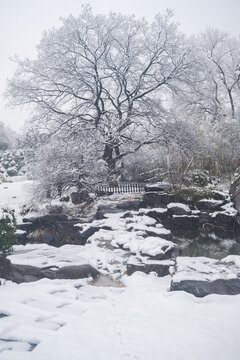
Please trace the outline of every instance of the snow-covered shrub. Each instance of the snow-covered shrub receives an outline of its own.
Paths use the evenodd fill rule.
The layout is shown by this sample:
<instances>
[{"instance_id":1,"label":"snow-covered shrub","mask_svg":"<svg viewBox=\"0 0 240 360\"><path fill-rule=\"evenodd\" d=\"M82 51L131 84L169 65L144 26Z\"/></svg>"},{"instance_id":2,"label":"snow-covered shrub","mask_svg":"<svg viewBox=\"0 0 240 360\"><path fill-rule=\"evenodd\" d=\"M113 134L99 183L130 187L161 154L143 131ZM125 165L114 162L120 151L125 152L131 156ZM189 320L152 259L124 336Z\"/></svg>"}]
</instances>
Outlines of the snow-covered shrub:
<instances>
[{"instance_id":1,"label":"snow-covered shrub","mask_svg":"<svg viewBox=\"0 0 240 360\"><path fill-rule=\"evenodd\" d=\"M218 179L217 178L210 175L208 171L204 170L206 171L196 171L196 172L192 174L192 181L193 185L200 187L205 187L209 185L215 185L218 183Z\"/></svg>"},{"instance_id":2,"label":"snow-covered shrub","mask_svg":"<svg viewBox=\"0 0 240 360\"><path fill-rule=\"evenodd\" d=\"M5 256L9 254L12 250L12 247L14 243L15 234L16 230L16 219L15 217L14 210L2 209L1 213L0 214L0 254L1 256Z\"/></svg>"},{"instance_id":3,"label":"snow-covered shrub","mask_svg":"<svg viewBox=\"0 0 240 360\"><path fill-rule=\"evenodd\" d=\"M6 176L15 176L20 174L25 162L24 159L24 155L23 151L11 149L12 150L1 151L0 154L0 173L4 174Z\"/></svg>"},{"instance_id":4,"label":"snow-covered shrub","mask_svg":"<svg viewBox=\"0 0 240 360\"><path fill-rule=\"evenodd\" d=\"M33 168L33 178L37 180L36 183L34 192L38 197L42 198L46 197L53 198L60 196L64 190L71 189L75 189L78 191L86 190L89 192L96 186L103 181L106 181L108 173L106 163L101 158L101 153L99 150L100 145L89 138L80 137L82 138L69 139L53 138L46 144L39 147L35 154L35 165Z\"/></svg>"}]
</instances>

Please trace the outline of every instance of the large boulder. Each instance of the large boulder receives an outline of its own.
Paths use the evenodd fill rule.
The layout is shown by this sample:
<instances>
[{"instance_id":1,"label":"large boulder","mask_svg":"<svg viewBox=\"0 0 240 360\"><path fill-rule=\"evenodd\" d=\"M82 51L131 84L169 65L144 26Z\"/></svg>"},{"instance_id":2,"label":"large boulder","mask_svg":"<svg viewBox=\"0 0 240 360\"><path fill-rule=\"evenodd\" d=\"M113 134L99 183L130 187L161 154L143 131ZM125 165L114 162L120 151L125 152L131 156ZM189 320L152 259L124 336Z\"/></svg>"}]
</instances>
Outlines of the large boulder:
<instances>
[{"instance_id":1,"label":"large boulder","mask_svg":"<svg viewBox=\"0 0 240 360\"><path fill-rule=\"evenodd\" d=\"M113 230L108 226L103 226L105 225L99 226L97 226L89 224L89 226L85 227L86 226L82 227L81 226L80 224L75 225L77 226L80 232L82 245L84 245L86 244L88 239L97 232L102 229L105 230Z\"/></svg>"},{"instance_id":2,"label":"large boulder","mask_svg":"<svg viewBox=\"0 0 240 360\"><path fill-rule=\"evenodd\" d=\"M207 199L203 199L197 202L197 208L202 211L215 211L219 210L224 203L225 202L221 200Z\"/></svg>"},{"instance_id":3,"label":"large boulder","mask_svg":"<svg viewBox=\"0 0 240 360\"><path fill-rule=\"evenodd\" d=\"M165 226L165 222L169 223L168 218L169 220L168 212L166 208L153 208L149 209L141 209L139 210L139 214L140 216L145 215L154 219L159 223L163 223Z\"/></svg>"},{"instance_id":4,"label":"large boulder","mask_svg":"<svg viewBox=\"0 0 240 360\"><path fill-rule=\"evenodd\" d=\"M160 277L166 276L170 274L170 268L174 266L174 261L172 260L152 260L146 257L146 258L134 256L131 256L127 264L127 273L130 277L134 272L139 271L149 274L150 272L154 272Z\"/></svg>"},{"instance_id":5,"label":"large boulder","mask_svg":"<svg viewBox=\"0 0 240 360\"><path fill-rule=\"evenodd\" d=\"M163 183L159 182L157 183L151 184L147 184L145 187L145 192L161 192L168 191L172 189L172 186L168 183Z\"/></svg>"},{"instance_id":6,"label":"large boulder","mask_svg":"<svg viewBox=\"0 0 240 360\"><path fill-rule=\"evenodd\" d=\"M177 260L175 274L171 283L170 291L185 291L194 295L197 297L203 297L210 294L218 294L231 295L240 294L240 256L228 256L222 260L218 260L202 257L178 257Z\"/></svg>"},{"instance_id":7,"label":"large boulder","mask_svg":"<svg viewBox=\"0 0 240 360\"><path fill-rule=\"evenodd\" d=\"M36 281L40 279L45 277L44 271L37 267L26 265L20 265L12 264L9 259L4 258L0 256L0 277L17 283L28 282Z\"/></svg>"},{"instance_id":8,"label":"large boulder","mask_svg":"<svg viewBox=\"0 0 240 360\"><path fill-rule=\"evenodd\" d=\"M68 219L67 215L61 214L48 214L40 217L24 218L22 223L17 226L18 230L25 231L26 235L23 237L19 236L17 237L18 243L24 244L28 242L33 243L46 243L53 246L59 246L63 245L67 243L84 245L84 242L77 228L74 227L74 225L79 222L77 220L73 221Z\"/></svg>"},{"instance_id":9,"label":"large boulder","mask_svg":"<svg viewBox=\"0 0 240 360\"><path fill-rule=\"evenodd\" d=\"M173 282L172 281L170 291L184 291L192 294L197 297L203 297L211 294L228 295L235 295L240 294L240 279L218 279L210 282L195 280L184 280L177 283Z\"/></svg>"},{"instance_id":10,"label":"large boulder","mask_svg":"<svg viewBox=\"0 0 240 360\"><path fill-rule=\"evenodd\" d=\"M133 210L139 210L140 208L146 206L145 201L141 200L131 200L127 201L124 201L117 204L116 208L119 209L126 211Z\"/></svg>"},{"instance_id":11,"label":"large boulder","mask_svg":"<svg viewBox=\"0 0 240 360\"><path fill-rule=\"evenodd\" d=\"M171 220L171 225L170 227L172 232L174 236L179 236L189 238L194 238L198 235L199 231L199 216L197 215L173 215L172 219Z\"/></svg>"},{"instance_id":12,"label":"large boulder","mask_svg":"<svg viewBox=\"0 0 240 360\"><path fill-rule=\"evenodd\" d=\"M238 176L234 181L231 186L230 189L230 194L233 200L235 206L239 214L240 212L240 176Z\"/></svg>"},{"instance_id":13,"label":"large boulder","mask_svg":"<svg viewBox=\"0 0 240 360\"><path fill-rule=\"evenodd\" d=\"M43 278L56 279L79 279L91 277L94 279L99 275L99 272L89 264L78 265L74 266L69 266L63 267L57 270L48 267L46 268L39 268L34 266L24 265L12 264L9 259L4 258L0 256L0 277L17 283L30 282L36 281Z\"/></svg>"},{"instance_id":14,"label":"large boulder","mask_svg":"<svg viewBox=\"0 0 240 360\"><path fill-rule=\"evenodd\" d=\"M157 192L147 192L145 195L145 201L147 206L154 207L163 207L167 205L172 202L175 202L176 199L174 194L163 193Z\"/></svg>"},{"instance_id":15,"label":"large boulder","mask_svg":"<svg viewBox=\"0 0 240 360\"><path fill-rule=\"evenodd\" d=\"M191 211L188 205L186 205L182 203L171 203L167 205L168 213L171 215L190 215Z\"/></svg>"},{"instance_id":16,"label":"large boulder","mask_svg":"<svg viewBox=\"0 0 240 360\"><path fill-rule=\"evenodd\" d=\"M69 266L61 268L55 272L54 277L56 279L78 279L91 277L95 279L99 276L99 272L95 268L88 264L83 264L85 265Z\"/></svg>"}]
</instances>

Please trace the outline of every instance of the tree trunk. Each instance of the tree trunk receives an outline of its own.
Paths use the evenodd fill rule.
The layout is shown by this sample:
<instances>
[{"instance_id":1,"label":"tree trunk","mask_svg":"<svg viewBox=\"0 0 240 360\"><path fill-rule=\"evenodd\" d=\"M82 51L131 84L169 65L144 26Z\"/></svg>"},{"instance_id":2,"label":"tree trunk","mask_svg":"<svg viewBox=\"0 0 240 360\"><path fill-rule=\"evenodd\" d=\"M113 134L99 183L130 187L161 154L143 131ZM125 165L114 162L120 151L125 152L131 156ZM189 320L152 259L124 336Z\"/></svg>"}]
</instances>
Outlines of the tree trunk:
<instances>
[{"instance_id":1,"label":"tree trunk","mask_svg":"<svg viewBox=\"0 0 240 360\"><path fill-rule=\"evenodd\" d=\"M105 147L103 156L103 160L105 160L108 166L109 170L113 171L115 168L115 162L113 158L113 148L108 144L106 144Z\"/></svg>"}]
</instances>

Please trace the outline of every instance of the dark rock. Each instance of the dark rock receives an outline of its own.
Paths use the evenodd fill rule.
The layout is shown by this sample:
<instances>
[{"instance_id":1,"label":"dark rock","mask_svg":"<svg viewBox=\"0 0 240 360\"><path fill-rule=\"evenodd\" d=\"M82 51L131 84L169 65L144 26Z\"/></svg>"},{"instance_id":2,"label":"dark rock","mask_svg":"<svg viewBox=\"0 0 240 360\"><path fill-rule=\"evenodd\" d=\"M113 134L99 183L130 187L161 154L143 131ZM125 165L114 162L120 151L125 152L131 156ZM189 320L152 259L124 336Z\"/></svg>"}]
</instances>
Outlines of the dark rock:
<instances>
[{"instance_id":1,"label":"dark rock","mask_svg":"<svg viewBox=\"0 0 240 360\"><path fill-rule=\"evenodd\" d=\"M139 271L149 274L151 272L155 272L160 277L166 276L169 275L169 268L174 265L174 261L156 261L152 260L148 261L147 259L146 263L143 263L136 258L131 259L131 257L127 265L127 273L130 277L134 272Z\"/></svg>"},{"instance_id":2,"label":"dark rock","mask_svg":"<svg viewBox=\"0 0 240 360\"><path fill-rule=\"evenodd\" d=\"M119 209L126 211L131 210L138 210L146 205L145 201L141 200L132 200L128 201L124 201L118 204L117 204L116 208Z\"/></svg>"},{"instance_id":3,"label":"dark rock","mask_svg":"<svg viewBox=\"0 0 240 360\"><path fill-rule=\"evenodd\" d=\"M27 233L34 230L34 228L33 223L29 222L25 222L21 224L19 224L17 225L17 229L22 230L27 232Z\"/></svg>"},{"instance_id":4,"label":"dark rock","mask_svg":"<svg viewBox=\"0 0 240 360\"><path fill-rule=\"evenodd\" d=\"M99 205L95 216L97 220L102 220L103 218L104 220L105 214L110 214L119 213L123 212L123 210L119 208L113 207L110 205Z\"/></svg>"},{"instance_id":5,"label":"dark rock","mask_svg":"<svg viewBox=\"0 0 240 360\"><path fill-rule=\"evenodd\" d=\"M172 188L170 184L166 183L157 183L153 184L149 184L145 186L145 192L163 192L167 190L171 190Z\"/></svg>"},{"instance_id":6,"label":"dark rock","mask_svg":"<svg viewBox=\"0 0 240 360\"><path fill-rule=\"evenodd\" d=\"M57 279L76 279L92 277L94 279L95 279L99 276L99 272L95 268L88 264L84 264L84 265L73 266L69 266L61 268L55 272L55 274L54 278Z\"/></svg>"},{"instance_id":7,"label":"dark rock","mask_svg":"<svg viewBox=\"0 0 240 360\"><path fill-rule=\"evenodd\" d=\"M85 245L87 241L93 234L97 232L101 229L108 230L113 230L110 227L106 226L102 225L104 226L91 226L86 229L86 230L81 232L81 235L82 245Z\"/></svg>"},{"instance_id":8,"label":"dark rock","mask_svg":"<svg viewBox=\"0 0 240 360\"><path fill-rule=\"evenodd\" d=\"M220 226L233 229L236 220L236 216L225 213L220 212L216 215L215 219L215 223Z\"/></svg>"},{"instance_id":9,"label":"dark rock","mask_svg":"<svg viewBox=\"0 0 240 360\"><path fill-rule=\"evenodd\" d=\"M210 199L202 199L204 200L200 200L197 204L197 208L202 211L214 211L219 210L224 203L223 201Z\"/></svg>"},{"instance_id":10,"label":"dark rock","mask_svg":"<svg viewBox=\"0 0 240 360\"><path fill-rule=\"evenodd\" d=\"M206 296L210 294L231 295L235 295L240 294L240 281L239 277L234 279L218 279L214 281L205 281L189 280L185 280L178 282L171 281L170 291L184 291L192 294L197 297L202 297Z\"/></svg>"},{"instance_id":11,"label":"dark rock","mask_svg":"<svg viewBox=\"0 0 240 360\"><path fill-rule=\"evenodd\" d=\"M49 214L55 214L53 215L62 214L63 210L63 207L58 205L50 205L46 206L47 211L48 209Z\"/></svg>"},{"instance_id":12,"label":"dark rock","mask_svg":"<svg viewBox=\"0 0 240 360\"><path fill-rule=\"evenodd\" d=\"M238 213L240 213L240 176L238 176L231 185L230 190L230 194L234 203L236 210L237 208Z\"/></svg>"},{"instance_id":13,"label":"dark rock","mask_svg":"<svg viewBox=\"0 0 240 360\"><path fill-rule=\"evenodd\" d=\"M34 217L28 218L23 218L23 222L28 224L32 224L32 230L35 230L40 227L45 227L55 225L56 221L57 222L67 221L68 219L67 215L63 214L49 214L43 216L32 218Z\"/></svg>"},{"instance_id":14,"label":"dark rock","mask_svg":"<svg viewBox=\"0 0 240 360\"><path fill-rule=\"evenodd\" d=\"M193 228L197 228L199 225L199 216L197 215L174 215L172 219L172 225L174 228L179 227Z\"/></svg>"},{"instance_id":15,"label":"dark rock","mask_svg":"<svg viewBox=\"0 0 240 360\"><path fill-rule=\"evenodd\" d=\"M169 215L190 215L191 211L189 207L186 205L179 203L171 203L167 205Z\"/></svg>"},{"instance_id":16,"label":"dark rock","mask_svg":"<svg viewBox=\"0 0 240 360\"><path fill-rule=\"evenodd\" d=\"M198 235L199 231L199 216L197 215L174 215L172 219L170 228L174 236L179 236L189 238L194 238Z\"/></svg>"},{"instance_id":17,"label":"dark rock","mask_svg":"<svg viewBox=\"0 0 240 360\"><path fill-rule=\"evenodd\" d=\"M168 215L167 209L160 209L163 211L158 211L153 209L149 209L149 211L144 211L144 213L139 212L140 215L145 215L150 217L154 219L159 223L163 223L164 226L168 226L170 222L170 219Z\"/></svg>"},{"instance_id":18,"label":"dark rock","mask_svg":"<svg viewBox=\"0 0 240 360\"><path fill-rule=\"evenodd\" d=\"M172 239L172 235L170 231L168 232L170 233L164 232L160 233L157 231L158 229L157 227L155 232L153 227L148 228L147 226L145 230L144 230L147 235L149 236L158 237L162 237L160 238L165 239L171 241ZM161 230L160 228L159 230Z\"/></svg>"},{"instance_id":19,"label":"dark rock","mask_svg":"<svg viewBox=\"0 0 240 360\"><path fill-rule=\"evenodd\" d=\"M23 265L16 265L11 263L10 260L0 257L0 277L1 277L7 280L10 280L17 283L36 281L44 277L44 273L40 270L42 269L33 266Z\"/></svg>"},{"instance_id":20,"label":"dark rock","mask_svg":"<svg viewBox=\"0 0 240 360\"><path fill-rule=\"evenodd\" d=\"M240 216L239 214L236 218L236 223L235 221L234 229L236 240L240 242Z\"/></svg>"},{"instance_id":21,"label":"dark rock","mask_svg":"<svg viewBox=\"0 0 240 360\"><path fill-rule=\"evenodd\" d=\"M154 207L163 207L167 205L172 202L175 202L175 195L173 194L162 193L156 192L147 192L145 195L145 201L147 206Z\"/></svg>"},{"instance_id":22,"label":"dark rock","mask_svg":"<svg viewBox=\"0 0 240 360\"><path fill-rule=\"evenodd\" d=\"M66 195L68 196L64 196L60 198L60 201L63 202L69 202L70 200L70 196Z\"/></svg>"},{"instance_id":23,"label":"dark rock","mask_svg":"<svg viewBox=\"0 0 240 360\"><path fill-rule=\"evenodd\" d=\"M55 246L60 246L67 243L76 244L82 245L84 242L81 237L79 230L73 226L79 221L74 221L68 220L67 215L61 214L49 214L44 216L33 218L23 218L24 223L17 226L18 229L25 230L27 233L26 242L45 242L50 245Z\"/></svg>"},{"instance_id":24,"label":"dark rock","mask_svg":"<svg viewBox=\"0 0 240 360\"><path fill-rule=\"evenodd\" d=\"M25 232L23 233L17 233L15 234L16 244L18 244L25 245L27 242L27 233Z\"/></svg>"},{"instance_id":25,"label":"dark rock","mask_svg":"<svg viewBox=\"0 0 240 360\"><path fill-rule=\"evenodd\" d=\"M210 224L210 227L212 227L214 223L214 219L213 218L209 213L205 212L201 212L199 215L199 223L200 227L204 229L206 226L206 229L209 224Z\"/></svg>"},{"instance_id":26,"label":"dark rock","mask_svg":"<svg viewBox=\"0 0 240 360\"><path fill-rule=\"evenodd\" d=\"M159 255L151 256L152 261L153 260L168 260L172 258L175 252L175 247L169 248L167 247L169 246L164 246L163 248L162 246L163 253L157 254ZM144 256L149 256L149 254L147 253L141 252L141 255Z\"/></svg>"},{"instance_id":27,"label":"dark rock","mask_svg":"<svg viewBox=\"0 0 240 360\"><path fill-rule=\"evenodd\" d=\"M131 218L135 215L131 212L126 212L120 217L123 218Z\"/></svg>"},{"instance_id":28,"label":"dark rock","mask_svg":"<svg viewBox=\"0 0 240 360\"><path fill-rule=\"evenodd\" d=\"M36 281L43 278L56 279L77 279L86 278L90 276L95 279L99 274L99 272L89 264L80 265L76 266L68 266L55 270L48 267L46 268L40 268L28 265L24 265L12 264L9 259L6 259L0 256L0 277L18 283L29 282Z\"/></svg>"},{"instance_id":29,"label":"dark rock","mask_svg":"<svg viewBox=\"0 0 240 360\"><path fill-rule=\"evenodd\" d=\"M216 200L219 200L226 201L229 196L229 195L219 191L215 190L212 191L212 192L214 196L215 201Z\"/></svg>"}]
</instances>

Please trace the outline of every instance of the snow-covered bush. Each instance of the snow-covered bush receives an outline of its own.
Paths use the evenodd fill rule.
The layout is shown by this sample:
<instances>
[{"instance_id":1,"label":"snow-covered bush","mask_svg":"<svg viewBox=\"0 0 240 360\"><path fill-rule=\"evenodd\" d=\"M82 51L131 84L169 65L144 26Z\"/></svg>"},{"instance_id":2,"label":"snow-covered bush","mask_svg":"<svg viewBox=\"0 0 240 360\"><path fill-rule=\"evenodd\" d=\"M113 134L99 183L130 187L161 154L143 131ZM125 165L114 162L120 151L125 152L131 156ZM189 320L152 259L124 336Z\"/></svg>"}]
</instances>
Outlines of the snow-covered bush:
<instances>
[{"instance_id":1,"label":"snow-covered bush","mask_svg":"<svg viewBox=\"0 0 240 360\"><path fill-rule=\"evenodd\" d=\"M39 147L35 154L35 165L32 170L33 172L33 178L37 180L36 183L34 192L38 197L43 198L45 197L54 198L61 195L62 191L73 188L77 189L77 191L87 190L89 192L96 186L103 181L106 181L108 174L106 163L101 158L99 149L101 145L87 137L81 136L80 138L70 139L53 138L46 144Z\"/></svg>"},{"instance_id":2,"label":"snow-covered bush","mask_svg":"<svg viewBox=\"0 0 240 360\"><path fill-rule=\"evenodd\" d=\"M193 185L200 187L205 187L209 185L215 185L218 183L218 179L215 177L210 175L208 171L204 170L205 171L197 171L192 174L192 181Z\"/></svg>"},{"instance_id":3,"label":"snow-covered bush","mask_svg":"<svg viewBox=\"0 0 240 360\"><path fill-rule=\"evenodd\" d=\"M3 209L0 213L0 256L4 256L4 257L9 254L12 250L12 247L14 243L15 234L16 230L16 219L15 217L14 210Z\"/></svg>"},{"instance_id":4,"label":"snow-covered bush","mask_svg":"<svg viewBox=\"0 0 240 360\"><path fill-rule=\"evenodd\" d=\"M0 171L3 175L13 177L11 176L16 176L20 174L25 162L24 160L24 156L23 151L19 150L15 150L13 149L11 150L1 151L0 154Z\"/></svg>"}]
</instances>

